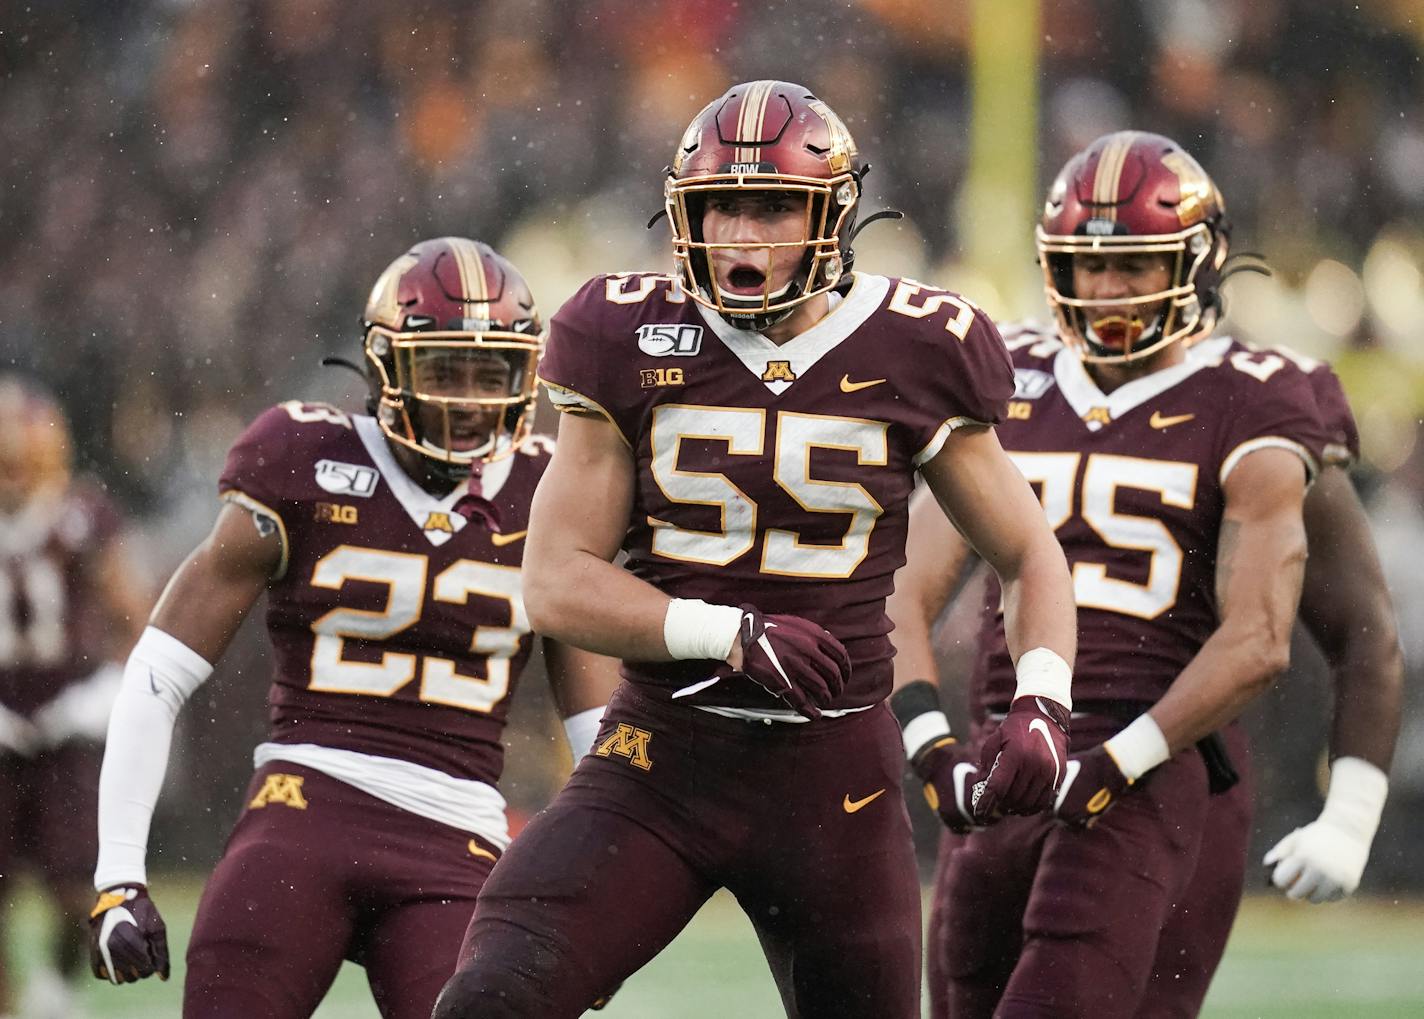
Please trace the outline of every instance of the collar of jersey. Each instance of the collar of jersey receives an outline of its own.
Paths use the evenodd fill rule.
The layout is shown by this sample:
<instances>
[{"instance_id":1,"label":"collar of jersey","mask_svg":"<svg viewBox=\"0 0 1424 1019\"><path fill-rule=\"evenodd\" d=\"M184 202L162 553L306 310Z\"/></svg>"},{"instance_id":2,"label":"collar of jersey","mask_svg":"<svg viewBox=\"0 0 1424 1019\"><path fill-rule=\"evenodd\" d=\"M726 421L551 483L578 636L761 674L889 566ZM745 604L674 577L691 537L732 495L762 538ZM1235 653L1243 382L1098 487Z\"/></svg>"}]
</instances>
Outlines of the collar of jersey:
<instances>
[{"instance_id":1,"label":"collar of jersey","mask_svg":"<svg viewBox=\"0 0 1424 1019\"><path fill-rule=\"evenodd\" d=\"M396 498L419 529L423 527L431 512L452 512L454 506L468 491L467 482L462 482L443 498L437 498L417 484L400 466L374 418L364 415L352 415L356 432L372 461ZM486 465L481 478L482 493L485 499L493 500L507 480L511 472L516 453Z\"/></svg>"},{"instance_id":2,"label":"collar of jersey","mask_svg":"<svg viewBox=\"0 0 1424 1019\"><path fill-rule=\"evenodd\" d=\"M880 306L888 291L889 281L886 277L854 272L852 286L845 298L824 317L804 332L783 344L775 344L759 332L737 329L711 309L696 305L699 314L725 347L760 381L770 360L789 361L794 375L799 378L824 356L836 347L869 318ZM780 395L791 383L767 383L774 394Z\"/></svg>"},{"instance_id":3,"label":"collar of jersey","mask_svg":"<svg viewBox=\"0 0 1424 1019\"><path fill-rule=\"evenodd\" d=\"M1081 420L1095 408L1107 407L1111 421L1117 421L1132 410L1169 390L1197 372L1209 366L1207 362L1190 356L1180 364L1149 374L1120 386L1107 395L1101 391L1078 355L1065 346L1056 355L1053 362L1053 373L1064 398ZM1101 421L1093 419L1083 421L1090 432L1105 427Z\"/></svg>"}]
</instances>

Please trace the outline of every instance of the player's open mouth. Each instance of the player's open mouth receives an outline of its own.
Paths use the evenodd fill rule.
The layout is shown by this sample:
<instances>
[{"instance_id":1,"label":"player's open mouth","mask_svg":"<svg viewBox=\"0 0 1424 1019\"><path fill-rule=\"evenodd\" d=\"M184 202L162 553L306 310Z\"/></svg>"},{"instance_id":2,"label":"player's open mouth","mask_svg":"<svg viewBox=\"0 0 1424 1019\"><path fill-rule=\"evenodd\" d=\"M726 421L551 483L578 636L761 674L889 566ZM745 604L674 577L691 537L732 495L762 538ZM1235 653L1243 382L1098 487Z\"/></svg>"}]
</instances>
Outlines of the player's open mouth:
<instances>
[{"instance_id":1,"label":"player's open mouth","mask_svg":"<svg viewBox=\"0 0 1424 1019\"><path fill-rule=\"evenodd\" d=\"M766 281L766 272L746 264L739 264L732 267L725 277L723 288L735 294L744 295L760 294L764 292Z\"/></svg>"}]
</instances>

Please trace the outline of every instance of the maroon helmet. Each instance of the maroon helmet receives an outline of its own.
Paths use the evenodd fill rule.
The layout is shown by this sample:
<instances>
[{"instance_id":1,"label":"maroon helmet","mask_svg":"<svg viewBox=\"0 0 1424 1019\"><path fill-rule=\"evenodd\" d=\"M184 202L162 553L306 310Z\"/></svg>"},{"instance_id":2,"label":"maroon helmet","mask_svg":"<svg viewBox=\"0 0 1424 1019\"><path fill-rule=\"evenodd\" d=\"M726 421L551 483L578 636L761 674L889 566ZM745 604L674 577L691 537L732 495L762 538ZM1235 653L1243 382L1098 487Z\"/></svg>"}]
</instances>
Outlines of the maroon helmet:
<instances>
[{"instance_id":1,"label":"maroon helmet","mask_svg":"<svg viewBox=\"0 0 1424 1019\"><path fill-rule=\"evenodd\" d=\"M0 513L14 513L37 496L58 496L67 487L72 465L72 446L70 429L65 413L56 399L33 380L16 375L0 375Z\"/></svg>"},{"instance_id":2,"label":"maroon helmet","mask_svg":"<svg viewBox=\"0 0 1424 1019\"><path fill-rule=\"evenodd\" d=\"M850 244L863 169L853 139L840 118L805 87L784 81L764 80L735 85L696 115L682 137L665 183L665 202L673 237L676 271L692 298L742 328L763 329L785 317L799 304L834 287L852 265ZM790 243L806 249L803 265L789 286L773 294L769 274L762 294L752 298L722 292L710 267L710 249L720 247L777 249L788 244L709 244L703 240L702 219L708 193L727 191L791 192L808 195L804 240Z\"/></svg>"},{"instance_id":3,"label":"maroon helmet","mask_svg":"<svg viewBox=\"0 0 1424 1019\"><path fill-rule=\"evenodd\" d=\"M528 285L517 269L485 243L457 237L445 237L420 242L385 269L373 287L363 318L366 373L372 387L372 411L387 438L428 458L436 469L452 479L467 476L474 464L507 457L529 435L536 397L536 367L542 344L542 325Z\"/></svg>"},{"instance_id":4,"label":"maroon helmet","mask_svg":"<svg viewBox=\"0 0 1424 1019\"><path fill-rule=\"evenodd\" d=\"M1219 312L1222 269L1227 257L1229 228L1222 196L1213 181L1192 156L1167 137L1146 132L1123 131L1101 137L1068 161L1049 190L1037 239L1047 296L1065 339L1090 363L1121 363L1141 358L1212 325ZM1076 298L1073 287L1073 255L1162 254L1169 256L1169 288L1150 294L1112 302L1116 305L1163 307L1151 322L1118 316L1093 321L1090 309L1101 304Z\"/></svg>"}]
</instances>

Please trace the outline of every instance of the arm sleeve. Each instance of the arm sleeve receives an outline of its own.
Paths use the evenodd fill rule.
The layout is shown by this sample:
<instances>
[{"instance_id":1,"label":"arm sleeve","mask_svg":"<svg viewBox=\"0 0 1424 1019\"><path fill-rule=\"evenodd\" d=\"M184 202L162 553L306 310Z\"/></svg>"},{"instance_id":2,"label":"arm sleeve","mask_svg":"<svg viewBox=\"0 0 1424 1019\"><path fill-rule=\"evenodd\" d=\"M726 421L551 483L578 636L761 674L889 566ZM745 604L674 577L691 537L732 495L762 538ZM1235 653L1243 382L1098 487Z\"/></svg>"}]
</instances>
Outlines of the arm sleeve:
<instances>
[{"instance_id":1,"label":"arm sleeve","mask_svg":"<svg viewBox=\"0 0 1424 1019\"><path fill-rule=\"evenodd\" d=\"M110 720L99 786L99 847L94 882L98 890L121 884L146 884L146 855L151 820L166 771L174 724L182 704L212 673L212 666L193 650L165 632L150 626L145 630L128 659Z\"/></svg>"},{"instance_id":2,"label":"arm sleeve","mask_svg":"<svg viewBox=\"0 0 1424 1019\"><path fill-rule=\"evenodd\" d=\"M1358 428L1339 378L1330 366L1322 364L1308 375L1326 435L1322 462L1324 466L1350 467L1360 459L1360 449Z\"/></svg>"},{"instance_id":3,"label":"arm sleeve","mask_svg":"<svg viewBox=\"0 0 1424 1019\"><path fill-rule=\"evenodd\" d=\"M562 412L597 414L616 424L614 402L597 344L598 330L597 313L604 302L605 277L596 277L586 284L557 311L550 322L549 333L538 370L538 375L555 407Z\"/></svg>"},{"instance_id":4,"label":"arm sleeve","mask_svg":"<svg viewBox=\"0 0 1424 1019\"><path fill-rule=\"evenodd\" d=\"M1305 467L1308 482L1313 482L1320 466L1327 437L1309 377L1293 365L1278 366L1281 360L1274 355L1248 355L1245 361L1237 363L1242 354L1233 355L1233 366L1240 370L1228 376L1235 383L1224 416L1228 426L1224 429L1219 481L1223 483L1244 457L1259 449L1283 448L1299 456ZM1247 370L1250 365L1265 366L1261 371Z\"/></svg>"},{"instance_id":5,"label":"arm sleeve","mask_svg":"<svg viewBox=\"0 0 1424 1019\"><path fill-rule=\"evenodd\" d=\"M945 323L941 314L916 321L913 347L916 370L909 382L913 390L902 403L915 450L914 463L917 467L934 457L955 428L970 424L995 425L1004 420L1007 404L1014 391L1014 368L1005 344L992 320L980 310L968 305L973 314L961 339Z\"/></svg>"}]
</instances>

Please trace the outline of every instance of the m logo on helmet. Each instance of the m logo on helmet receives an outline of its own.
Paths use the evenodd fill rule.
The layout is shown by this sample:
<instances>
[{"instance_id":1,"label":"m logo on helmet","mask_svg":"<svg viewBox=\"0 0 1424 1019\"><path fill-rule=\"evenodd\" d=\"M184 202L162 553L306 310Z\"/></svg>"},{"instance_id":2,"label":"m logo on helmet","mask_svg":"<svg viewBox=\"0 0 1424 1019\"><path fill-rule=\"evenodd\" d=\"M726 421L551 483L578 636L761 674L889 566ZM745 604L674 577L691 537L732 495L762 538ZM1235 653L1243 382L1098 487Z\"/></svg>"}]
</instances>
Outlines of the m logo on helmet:
<instances>
[{"instance_id":1,"label":"m logo on helmet","mask_svg":"<svg viewBox=\"0 0 1424 1019\"><path fill-rule=\"evenodd\" d=\"M638 328L638 347L644 353L653 357L674 356L691 356L699 354L703 332L702 325L675 323L671 324L645 324Z\"/></svg>"},{"instance_id":2,"label":"m logo on helmet","mask_svg":"<svg viewBox=\"0 0 1424 1019\"><path fill-rule=\"evenodd\" d=\"M600 743L594 752L598 756L607 758L613 755L627 758L630 764L648 772L653 765L647 752L652 733L648 730L635 727L628 723L619 722L615 732Z\"/></svg>"}]
</instances>

